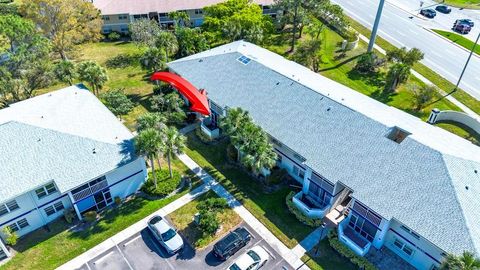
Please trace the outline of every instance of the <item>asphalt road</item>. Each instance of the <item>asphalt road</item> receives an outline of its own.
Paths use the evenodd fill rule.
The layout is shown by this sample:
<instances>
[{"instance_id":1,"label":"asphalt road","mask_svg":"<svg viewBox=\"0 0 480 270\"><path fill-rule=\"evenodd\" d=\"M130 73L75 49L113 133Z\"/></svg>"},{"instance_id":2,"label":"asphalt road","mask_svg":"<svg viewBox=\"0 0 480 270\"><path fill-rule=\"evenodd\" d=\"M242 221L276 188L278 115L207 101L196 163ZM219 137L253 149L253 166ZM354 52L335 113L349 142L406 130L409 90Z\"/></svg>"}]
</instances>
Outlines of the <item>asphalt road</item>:
<instances>
[{"instance_id":1,"label":"asphalt road","mask_svg":"<svg viewBox=\"0 0 480 270\"><path fill-rule=\"evenodd\" d=\"M126 240L117 246L93 258L79 269L84 270L108 270L112 269L119 270L148 270L152 269L169 270L191 270L226 269L237 257L241 255L254 245L261 245L270 253L271 258L261 270L291 270L286 261L282 258L257 234L246 224L242 224L252 233L253 237L247 246L243 248L225 262L222 262L216 259L211 252L213 247L213 243L205 249L199 250L195 250L187 244L181 252L173 256L167 255L166 251L155 241L150 231L146 228L139 233Z\"/></svg>"},{"instance_id":2,"label":"asphalt road","mask_svg":"<svg viewBox=\"0 0 480 270\"><path fill-rule=\"evenodd\" d=\"M416 47L425 53L425 57L422 62L451 82L455 84L468 57L468 52L447 41L426 29L430 27L436 23L426 19L416 17L406 10L393 5L388 0L385 4L378 34L385 39L396 46L400 47L404 46L408 48ZM342 6L347 14L365 26L371 29L374 21L379 0L333 0L331 1ZM463 78L460 87L475 97L480 100L480 57L473 56ZM449 22L453 23L455 15L453 11L450 15L441 14L437 12L437 17L432 21L438 21L443 28L448 27ZM420 2L415 0L404 0L407 6L413 2ZM476 20L476 26L473 28L480 28L480 21Z\"/></svg>"}]
</instances>

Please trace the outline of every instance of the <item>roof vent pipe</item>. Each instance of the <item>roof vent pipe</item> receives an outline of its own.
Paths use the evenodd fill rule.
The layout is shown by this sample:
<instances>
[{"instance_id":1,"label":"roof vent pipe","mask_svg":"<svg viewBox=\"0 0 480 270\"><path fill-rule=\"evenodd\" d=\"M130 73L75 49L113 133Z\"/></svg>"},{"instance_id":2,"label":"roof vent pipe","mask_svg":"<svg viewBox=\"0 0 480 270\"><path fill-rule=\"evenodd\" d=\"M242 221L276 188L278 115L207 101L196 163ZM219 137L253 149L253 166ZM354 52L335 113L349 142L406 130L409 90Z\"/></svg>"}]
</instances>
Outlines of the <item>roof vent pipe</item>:
<instances>
[{"instance_id":1,"label":"roof vent pipe","mask_svg":"<svg viewBox=\"0 0 480 270\"><path fill-rule=\"evenodd\" d=\"M97 149L93 148L92 153L95 154L96 154L96 150Z\"/></svg>"}]
</instances>

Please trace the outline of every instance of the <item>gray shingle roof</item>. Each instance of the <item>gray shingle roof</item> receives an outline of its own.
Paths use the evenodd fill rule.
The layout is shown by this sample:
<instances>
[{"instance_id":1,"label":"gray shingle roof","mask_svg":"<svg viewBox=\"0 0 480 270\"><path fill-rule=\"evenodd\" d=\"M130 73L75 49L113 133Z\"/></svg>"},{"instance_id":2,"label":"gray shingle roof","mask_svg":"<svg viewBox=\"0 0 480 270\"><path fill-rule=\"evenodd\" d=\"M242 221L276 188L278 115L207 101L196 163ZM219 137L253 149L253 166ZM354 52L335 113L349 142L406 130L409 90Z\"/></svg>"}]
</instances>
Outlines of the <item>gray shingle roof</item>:
<instances>
[{"instance_id":1,"label":"gray shingle roof","mask_svg":"<svg viewBox=\"0 0 480 270\"><path fill-rule=\"evenodd\" d=\"M479 251L480 235L472 220L480 220L480 212L474 208L480 201L472 195L480 186L478 176L473 174L473 168L480 170L480 149L464 140L445 131L427 124L414 117L364 96L278 56L245 42L236 42L206 52L169 63L169 67L199 88L206 89L209 97L221 106L241 107L249 111L253 118L270 134L304 157L307 165L333 182L340 181L354 190L354 196L387 219L395 218L411 228L447 252L460 253L464 250ZM393 126L398 126L412 133L400 145L386 137ZM253 59L246 66L236 60L243 54ZM467 184L473 186L466 192L459 187ZM468 206L469 199L477 201Z\"/></svg>"},{"instance_id":2,"label":"gray shingle roof","mask_svg":"<svg viewBox=\"0 0 480 270\"><path fill-rule=\"evenodd\" d=\"M81 86L73 86L67 88L36 97L14 104L7 108L0 110L0 148L2 152L0 156L1 167L0 176L0 202L8 200L40 186L47 184L53 180L61 192L67 191L120 166L136 159L133 143L133 136L103 104L92 94Z\"/></svg>"}]
</instances>

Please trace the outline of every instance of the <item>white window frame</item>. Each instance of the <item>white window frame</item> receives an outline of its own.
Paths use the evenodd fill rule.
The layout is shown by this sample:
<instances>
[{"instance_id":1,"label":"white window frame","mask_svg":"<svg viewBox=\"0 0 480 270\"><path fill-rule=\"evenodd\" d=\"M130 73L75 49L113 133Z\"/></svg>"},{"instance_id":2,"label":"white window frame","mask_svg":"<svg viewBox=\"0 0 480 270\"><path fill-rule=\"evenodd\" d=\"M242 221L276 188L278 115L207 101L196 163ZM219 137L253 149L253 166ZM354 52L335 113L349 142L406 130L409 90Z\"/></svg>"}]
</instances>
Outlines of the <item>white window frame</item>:
<instances>
[{"instance_id":1,"label":"white window frame","mask_svg":"<svg viewBox=\"0 0 480 270\"><path fill-rule=\"evenodd\" d=\"M51 216L61 211L65 208L62 202L63 201L59 201L55 203L48 206L44 208L45 213L47 216ZM47 210L48 208L48 212ZM50 215L49 213L50 211Z\"/></svg>"},{"instance_id":2,"label":"white window frame","mask_svg":"<svg viewBox=\"0 0 480 270\"><path fill-rule=\"evenodd\" d=\"M46 197L57 192L58 191L54 183L50 183L46 185L37 189L35 189L35 193L36 193L38 199L41 199ZM44 193L46 194L42 196L41 197L38 193L39 190L43 190L43 194ZM50 190L46 187L48 186L52 186L55 188L51 191L48 191Z\"/></svg>"},{"instance_id":3,"label":"white window frame","mask_svg":"<svg viewBox=\"0 0 480 270\"><path fill-rule=\"evenodd\" d=\"M394 238L393 245L396 249L402 252L405 256L410 257L415 253L415 249L411 246L406 243L402 240L398 238ZM411 254L409 254L404 250L407 249L411 250ZM398 241L399 245L396 244Z\"/></svg>"},{"instance_id":4,"label":"white window frame","mask_svg":"<svg viewBox=\"0 0 480 270\"><path fill-rule=\"evenodd\" d=\"M20 231L25 228L29 226L31 226L30 225L27 219L25 218L18 220L8 225L14 232L19 231ZM24 224L23 222L27 223L26 224L25 226L19 224ZM16 229L13 228L17 227L16 228Z\"/></svg>"},{"instance_id":5,"label":"white window frame","mask_svg":"<svg viewBox=\"0 0 480 270\"><path fill-rule=\"evenodd\" d=\"M16 200L14 199L9 201L8 201L2 204L0 204L0 206L3 206L7 212L3 214L0 214L0 216L6 215L20 208ZM16 207L10 207L9 204L12 204L13 202Z\"/></svg>"}]
</instances>

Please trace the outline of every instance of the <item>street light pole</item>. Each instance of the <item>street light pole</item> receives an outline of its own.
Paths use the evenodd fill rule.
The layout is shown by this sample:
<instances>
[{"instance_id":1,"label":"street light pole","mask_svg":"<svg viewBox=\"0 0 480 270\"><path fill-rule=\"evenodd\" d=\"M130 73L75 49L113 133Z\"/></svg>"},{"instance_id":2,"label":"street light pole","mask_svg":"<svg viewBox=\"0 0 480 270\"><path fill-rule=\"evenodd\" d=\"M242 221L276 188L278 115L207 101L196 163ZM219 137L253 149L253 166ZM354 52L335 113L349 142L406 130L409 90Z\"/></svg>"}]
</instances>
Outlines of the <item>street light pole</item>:
<instances>
[{"instance_id":1,"label":"street light pole","mask_svg":"<svg viewBox=\"0 0 480 270\"><path fill-rule=\"evenodd\" d=\"M386 0L380 0L376 16L371 34L367 52L371 52L372 51L374 46L378 28L380 21L384 5L385 1Z\"/></svg>"},{"instance_id":2,"label":"street light pole","mask_svg":"<svg viewBox=\"0 0 480 270\"><path fill-rule=\"evenodd\" d=\"M474 44L472 48L465 64L463 68L459 78L456 84L454 89L444 97L444 98L452 94L457 91L460 83L462 79L468 65L475 49L480 38L480 33L479 33Z\"/></svg>"}]
</instances>

